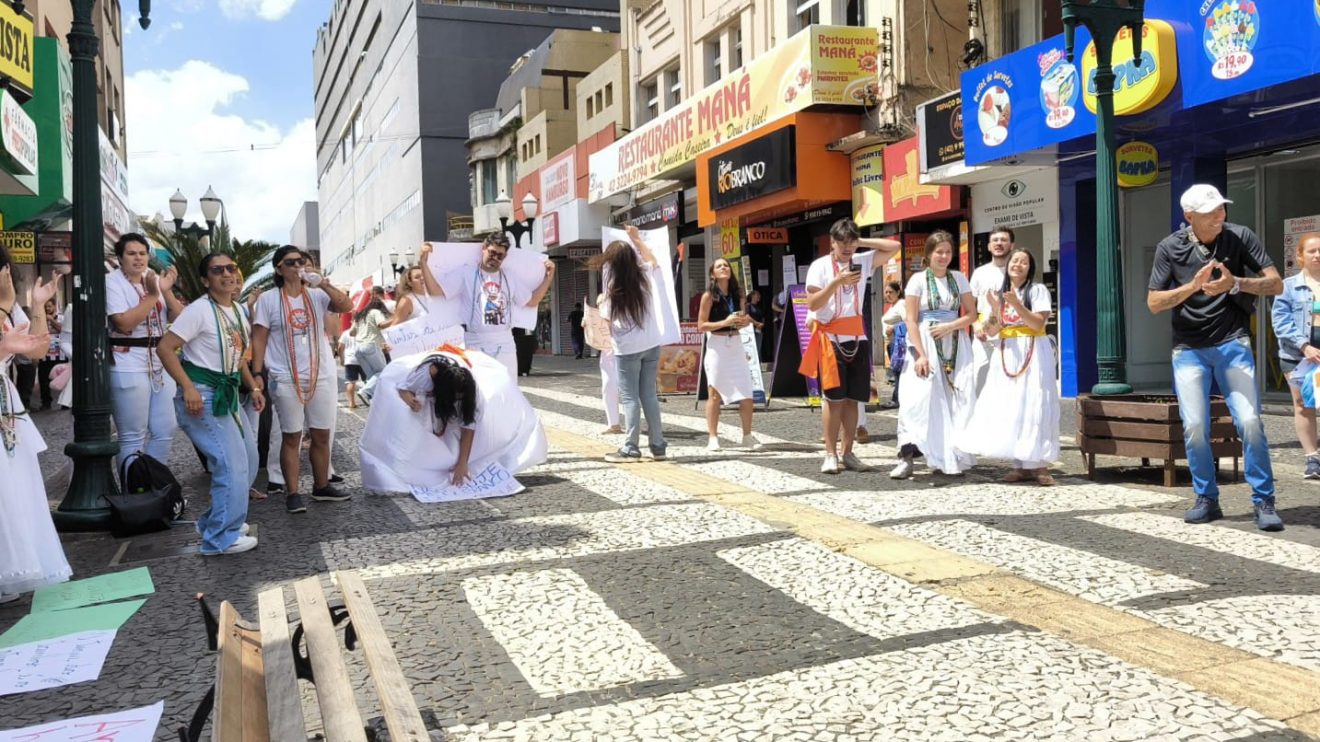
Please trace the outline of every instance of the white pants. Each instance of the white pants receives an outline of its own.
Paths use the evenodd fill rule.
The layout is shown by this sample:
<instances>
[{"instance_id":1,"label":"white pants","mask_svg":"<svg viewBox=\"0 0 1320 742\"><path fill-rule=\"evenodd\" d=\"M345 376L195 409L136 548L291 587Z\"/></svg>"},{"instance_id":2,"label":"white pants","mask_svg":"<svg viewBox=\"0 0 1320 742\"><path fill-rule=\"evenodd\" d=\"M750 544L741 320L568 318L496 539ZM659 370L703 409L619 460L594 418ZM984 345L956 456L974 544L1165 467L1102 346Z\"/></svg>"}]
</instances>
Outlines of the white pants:
<instances>
[{"instance_id":1,"label":"white pants","mask_svg":"<svg viewBox=\"0 0 1320 742\"><path fill-rule=\"evenodd\" d=\"M120 465L125 457L140 450L163 463L169 464L172 442L177 425L174 397L176 393L176 384L168 374L163 374L159 382L159 389L154 388L150 371L112 371L110 375L111 385L112 415L118 435L120 449L116 464Z\"/></svg>"},{"instance_id":2,"label":"white pants","mask_svg":"<svg viewBox=\"0 0 1320 742\"><path fill-rule=\"evenodd\" d=\"M465 348L477 350L493 358L503 364L508 371L512 379L517 383L517 356L514 338L511 331L503 333L465 333Z\"/></svg>"},{"instance_id":3,"label":"white pants","mask_svg":"<svg viewBox=\"0 0 1320 742\"><path fill-rule=\"evenodd\" d=\"M267 479L269 483L277 484L283 486L285 483L280 462L282 442L282 430L278 408L272 408L271 423L267 454ZM337 418L337 414L330 418L330 446L333 453L333 448ZM329 468L329 476L336 474L332 459ZM331 385L331 392L326 394L326 398L337 398L334 394L334 389ZM325 385L319 385L317 397L321 397ZM268 397L267 404L272 404ZM319 400L314 399L314 403Z\"/></svg>"},{"instance_id":4,"label":"white pants","mask_svg":"<svg viewBox=\"0 0 1320 742\"><path fill-rule=\"evenodd\" d=\"M619 375L616 355L611 351L601 351L599 357L599 363L602 385L602 393L608 426L615 427L620 425L619 404Z\"/></svg>"}]
</instances>

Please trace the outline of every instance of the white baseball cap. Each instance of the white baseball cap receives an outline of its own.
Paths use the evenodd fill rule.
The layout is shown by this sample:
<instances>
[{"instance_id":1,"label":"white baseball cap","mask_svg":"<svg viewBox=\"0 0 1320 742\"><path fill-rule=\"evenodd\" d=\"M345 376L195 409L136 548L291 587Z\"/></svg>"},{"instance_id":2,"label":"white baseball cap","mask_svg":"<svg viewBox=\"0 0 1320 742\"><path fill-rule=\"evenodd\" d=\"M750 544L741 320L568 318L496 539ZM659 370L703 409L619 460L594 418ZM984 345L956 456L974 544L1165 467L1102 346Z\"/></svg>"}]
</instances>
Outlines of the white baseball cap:
<instances>
[{"instance_id":1,"label":"white baseball cap","mask_svg":"<svg viewBox=\"0 0 1320 742\"><path fill-rule=\"evenodd\" d=\"M1225 198L1215 186L1208 184L1197 184L1187 189L1181 196L1180 203L1183 211L1207 214L1212 212L1224 204L1234 203L1230 200Z\"/></svg>"}]
</instances>

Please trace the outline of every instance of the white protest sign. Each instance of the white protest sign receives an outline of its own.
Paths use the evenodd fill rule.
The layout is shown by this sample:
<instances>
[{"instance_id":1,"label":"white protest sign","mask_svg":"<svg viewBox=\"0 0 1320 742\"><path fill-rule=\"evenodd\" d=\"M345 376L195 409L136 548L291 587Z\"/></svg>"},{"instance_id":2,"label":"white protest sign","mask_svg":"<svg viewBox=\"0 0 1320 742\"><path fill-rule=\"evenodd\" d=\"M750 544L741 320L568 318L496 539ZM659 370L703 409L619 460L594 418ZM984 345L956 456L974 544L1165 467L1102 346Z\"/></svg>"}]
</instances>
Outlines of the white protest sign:
<instances>
[{"instance_id":1,"label":"white protest sign","mask_svg":"<svg viewBox=\"0 0 1320 742\"><path fill-rule=\"evenodd\" d=\"M482 308L475 306L483 282L478 270L481 254L481 245L474 243L432 243L432 251L427 262L432 275L445 291L445 297L430 297L431 310L442 326L470 324L481 321ZM537 307L526 307L526 302L545 277L545 255L527 249L511 248L500 267L503 287L514 296L504 296L503 300L519 299L523 301L511 301L510 314L512 326L530 330L535 328L537 320Z\"/></svg>"},{"instance_id":2,"label":"white protest sign","mask_svg":"<svg viewBox=\"0 0 1320 742\"><path fill-rule=\"evenodd\" d=\"M419 502L434 503L507 496L519 493L526 488L506 469L497 463L491 463L483 470L470 476L464 484L458 486L446 485L426 487L411 486L412 493Z\"/></svg>"},{"instance_id":3,"label":"white protest sign","mask_svg":"<svg viewBox=\"0 0 1320 742\"><path fill-rule=\"evenodd\" d=\"M740 329L740 338L752 383L753 391L753 399L755 404L766 404L766 396L755 332L754 327L750 324Z\"/></svg>"},{"instance_id":4,"label":"white protest sign","mask_svg":"<svg viewBox=\"0 0 1320 742\"><path fill-rule=\"evenodd\" d=\"M662 279L661 286L652 286L651 297L651 312L657 319L661 335L659 345L676 345L682 343L682 333L679 319L668 228L660 228L640 231L642 240L652 252L659 266ZM602 246L607 247L616 240L631 244L627 231L606 227L602 229Z\"/></svg>"},{"instance_id":5,"label":"white protest sign","mask_svg":"<svg viewBox=\"0 0 1320 742\"><path fill-rule=\"evenodd\" d=\"M153 705L116 713L92 715L7 731L0 731L0 742L85 742L89 740L106 740L116 742L153 742L165 702L161 701Z\"/></svg>"},{"instance_id":6,"label":"white protest sign","mask_svg":"<svg viewBox=\"0 0 1320 742\"><path fill-rule=\"evenodd\" d=\"M393 357L397 357L435 350L439 345L448 344L463 348L464 332L460 325L442 325L440 318L433 314L427 314L382 330Z\"/></svg>"},{"instance_id":7,"label":"white protest sign","mask_svg":"<svg viewBox=\"0 0 1320 742\"><path fill-rule=\"evenodd\" d=\"M93 680L99 677L103 664L117 632L112 630L84 632L10 647L0 651L0 696L34 691Z\"/></svg>"}]
</instances>

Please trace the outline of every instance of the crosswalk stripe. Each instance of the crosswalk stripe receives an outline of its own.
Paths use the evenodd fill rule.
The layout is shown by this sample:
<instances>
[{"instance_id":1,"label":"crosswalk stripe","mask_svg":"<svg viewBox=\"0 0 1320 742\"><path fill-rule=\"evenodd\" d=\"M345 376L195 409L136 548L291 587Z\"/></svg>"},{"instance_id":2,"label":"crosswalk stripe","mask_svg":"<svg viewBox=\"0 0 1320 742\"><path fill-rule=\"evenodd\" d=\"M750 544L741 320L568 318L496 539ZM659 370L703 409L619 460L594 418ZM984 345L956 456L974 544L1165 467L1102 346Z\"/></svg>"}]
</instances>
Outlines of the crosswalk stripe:
<instances>
[{"instance_id":1,"label":"crosswalk stripe","mask_svg":"<svg viewBox=\"0 0 1320 742\"><path fill-rule=\"evenodd\" d=\"M1119 514L1084 516L1084 520L1108 527L1206 549L1246 559L1264 562L1286 568L1316 573L1320 573L1320 548L1265 535L1216 526L1188 526L1178 519L1149 513L1125 513Z\"/></svg>"},{"instance_id":2,"label":"crosswalk stripe","mask_svg":"<svg viewBox=\"0 0 1320 742\"><path fill-rule=\"evenodd\" d=\"M888 529L905 536L996 565L1043 584L1058 588L1083 599L1112 605L1151 595L1205 588L1204 584L1144 567L1100 556L1096 554L1011 533L965 520L942 520L931 522L888 525Z\"/></svg>"},{"instance_id":3,"label":"crosswalk stripe","mask_svg":"<svg viewBox=\"0 0 1320 742\"><path fill-rule=\"evenodd\" d=\"M760 581L818 612L859 632L883 639L999 621L968 605L867 566L856 560L802 539L794 538L752 546L727 549L716 552L719 557Z\"/></svg>"},{"instance_id":4,"label":"crosswalk stripe","mask_svg":"<svg viewBox=\"0 0 1320 742\"><path fill-rule=\"evenodd\" d=\"M578 574L568 569L549 569L469 578L462 581L463 593L474 612L499 643L536 693L547 697L577 692L597 690L641 681L680 678L684 674L627 622L620 618Z\"/></svg>"},{"instance_id":5,"label":"crosswalk stripe","mask_svg":"<svg viewBox=\"0 0 1320 742\"><path fill-rule=\"evenodd\" d=\"M828 485L803 477L783 472L769 467L756 465L743 460L722 460L713 462L686 463L686 467L713 477L766 494L783 494L795 492L809 492L828 489Z\"/></svg>"},{"instance_id":6,"label":"crosswalk stripe","mask_svg":"<svg viewBox=\"0 0 1320 742\"><path fill-rule=\"evenodd\" d=\"M365 580L435 573L527 561L559 559L614 552L672 547L695 543L777 532L773 526L721 506L704 503L693 503L459 524L432 530L333 540L320 544L328 569L360 568ZM439 555L416 559L417 554Z\"/></svg>"},{"instance_id":7,"label":"crosswalk stripe","mask_svg":"<svg viewBox=\"0 0 1320 742\"><path fill-rule=\"evenodd\" d=\"M596 468L560 471L556 474L579 487L618 504L627 506L634 505L692 501L692 497L671 487L644 479L621 468L608 466L604 468Z\"/></svg>"},{"instance_id":8,"label":"crosswalk stripe","mask_svg":"<svg viewBox=\"0 0 1320 742\"><path fill-rule=\"evenodd\" d=\"M970 484L941 488L935 496L907 491L868 491L842 490L788 496L790 500L854 520L870 523L918 517L947 517L953 515L1024 515L1162 505L1177 501L1179 497L1148 491L1101 485L1082 485L1045 488L988 483Z\"/></svg>"}]
</instances>

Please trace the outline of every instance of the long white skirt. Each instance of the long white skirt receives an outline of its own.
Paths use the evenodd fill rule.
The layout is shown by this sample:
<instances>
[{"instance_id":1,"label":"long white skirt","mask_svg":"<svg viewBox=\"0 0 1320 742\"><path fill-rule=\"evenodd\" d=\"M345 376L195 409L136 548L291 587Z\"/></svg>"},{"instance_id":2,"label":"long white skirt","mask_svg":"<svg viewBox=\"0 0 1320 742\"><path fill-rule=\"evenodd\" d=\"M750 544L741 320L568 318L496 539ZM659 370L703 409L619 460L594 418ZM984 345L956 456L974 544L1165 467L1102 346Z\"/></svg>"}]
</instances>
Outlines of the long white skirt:
<instances>
[{"instance_id":1,"label":"long white skirt","mask_svg":"<svg viewBox=\"0 0 1320 742\"><path fill-rule=\"evenodd\" d=\"M361 469L364 487L376 491L409 492L411 486L441 486L449 483L459 453L460 425L452 423L443 435L436 435L432 429L430 409L412 412L396 391L411 372L431 354L421 353L394 359L382 372L360 443ZM475 428L468 469L475 473L495 461L514 474L545 461L548 445L539 418L501 362L478 351L468 350L466 354L476 383L480 416Z\"/></svg>"},{"instance_id":2,"label":"long white skirt","mask_svg":"<svg viewBox=\"0 0 1320 742\"><path fill-rule=\"evenodd\" d=\"M897 438L899 445L911 444L920 449L929 467L950 474L956 474L975 465L975 457L955 448L955 436L970 421L976 397L976 369L970 339L964 330L942 339L945 356L950 357L955 342L958 348L952 390L946 381L928 325L922 324L920 328L923 346L930 361L930 373L923 379L916 374L914 352L909 348L899 387L899 420Z\"/></svg>"},{"instance_id":3,"label":"long white skirt","mask_svg":"<svg viewBox=\"0 0 1320 742\"><path fill-rule=\"evenodd\" d=\"M958 436L957 447L966 453L996 459L1011 460L1020 468L1042 468L1057 460L1060 452L1059 433L1060 402L1055 377L1055 351L1048 337L1036 337L1034 352L1027 370L1015 378L1010 378L1003 368L1015 373L1022 368L1032 342L1030 337L1005 338L1002 353L997 340L984 389L977 400L971 420Z\"/></svg>"},{"instance_id":4,"label":"long white skirt","mask_svg":"<svg viewBox=\"0 0 1320 742\"><path fill-rule=\"evenodd\" d=\"M0 512L0 594L28 593L38 587L67 581L72 573L53 523L38 457L46 448L43 438L28 417L24 416L16 421L17 443L12 457L0 449ZM7 376L0 372L0 393L8 394L11 404L9 409L16 409L19 395Z\"/></svg>"},{"instance_id":5,"label":"long white skirt","mask_svg":"<svg viewBox=\"0 0 1320 742\"><path fill-rule=\"evenodd\" d=\"M730 404L753 398L753 386L750 368L740 335L724 335L707 333L706 349L703 364L709 386L718 392L723 403Z\"/></svg>"}]
</instances>

